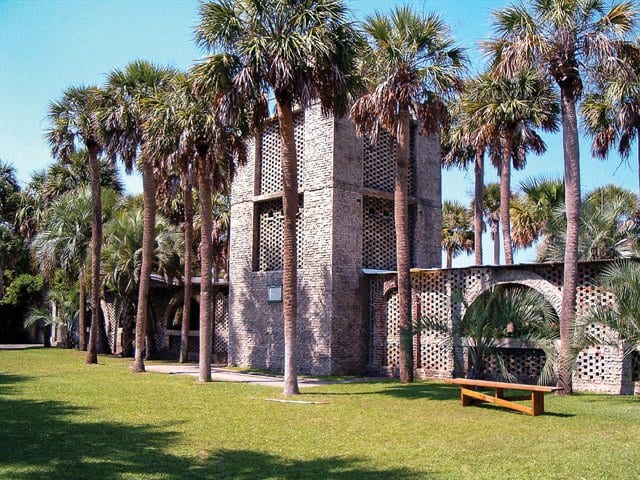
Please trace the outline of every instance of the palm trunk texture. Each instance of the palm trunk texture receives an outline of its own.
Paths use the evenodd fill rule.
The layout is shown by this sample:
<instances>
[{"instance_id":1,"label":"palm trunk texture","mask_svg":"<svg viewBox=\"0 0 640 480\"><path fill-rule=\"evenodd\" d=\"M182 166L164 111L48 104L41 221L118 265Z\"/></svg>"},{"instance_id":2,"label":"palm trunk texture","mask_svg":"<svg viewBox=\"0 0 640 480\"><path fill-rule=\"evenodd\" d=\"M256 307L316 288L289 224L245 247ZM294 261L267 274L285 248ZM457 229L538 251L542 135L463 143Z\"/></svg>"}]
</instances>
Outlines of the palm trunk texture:
<instances>
[{"instance_id":1,"label":"palm trunk texture","mask_svg":"<svg viewBox=\"0 0 640 480\"><path fill-rule=\"evenodd\" d=\"M85 362L89 364L94 364L98 363L97 352L100 316L100 272L102 237L102 218L101 195L100 169L97 155L97 151L94 147L88 146L88 152L91 181L92 211L91 260L91 297L92 305L91 324L87 357Z\"/></svg>"},{"instance_id":2,"label":"palm trunk texture","mask_svg":"<svg viewBox=\"0 0 640 480\"><path fill-rule=\"evenodd\" d=\"M505 255L505 265L513 265L513 259L510 222L510 204L511 194L510 190L511 176L511 163L512 141L508 134L502 139L503 147L503 151L501 160L500 183L500 217L502 229L502 236Z\"/></svg>"},{"instance_id":3,"label":"palm trunk texture","mask_svg":"<svg viewBox=\"0 0 640 480\"><path fill-rule=\"evenodd\" d=\"M399 359L400 379L402 383L408 383L413 381L413 359L411 309L410 247L409 236L408 175L410 157L410 115L407 106L400 106L397 136L398 145L397 149L396 168L394 191L394 219L396 235L396 254L399 307L399 328L400 340Z\"/></svg>"},{"instance_id":4,"label":"palm trunk texture","mask_svg":"<svg viewBox=\"0 0 640 480\"><path fill-rule=\"evenodd\" d=\"M277 106L281 151L283 190L283 211L284 217L283 240L283 313L285 350L284 355L284 386L283 395L299 395L299 390L297 375L297 347L296 343L297 301L297 256L296 233L296 215L298 206L297 166L294 133L294 116L290 103L278 101Z\"/></svg>"},{"instance_id":5,"label":"palm trunk texture","mask_svg":"<svg viewBox=\"0 0 640 480\"><path fill-rule=\"evenodd\" d=\"M79 346L79 351L87 351L86 336L86 298L85 273L84 268L82 265L79 270L79 301L78 324Z\"/></svg>"},{"instance_id":6,"label":"palm trunk texture","mask_svg":"<svg viewBox=\"0 0 640 480\"><path fill-rule=\"evenodd\" d=\"M482 229L483 209L484 173L484 148L476 150L474 168L474 243L475 265L482 265L483 261L482 242Z\"/></svg>"},{"instance_id":7,"label":"palm trunk texture","mask_svg":"<svg viewBox=\"0 0 640 480\"><path fill-rule=\"evenodd\" d=\"M562 389L560 393L565 394L572 394L572 381L570 369L571 327L576 305L576 291L578 276L578 245L580 202L580 166L577 119L576 110L576 100L573 93L563 88L561 92L561 101L564 165L565 199L567 223L562 296L562 307L560 315L560 353L558 369L558 386Z\"/></svg>"},{"instance_id":8,"label":"palm trunk texture","mask_svg":"<svg viewBox=\"0 0 640 480\"><path fill-rule=\"evenodd\" d=\"M153 262L155 238L155 180L152 166L145 158L142 162L143 196L143 225L142 258L136 315L136 322L135 355L132 368L133 372L145 372L144 360L145 338L148 311L147 307L150 277Z\"/></svg>"},{"instance_id":9,"label":"palm trunk texture","mask_svg":"<svg viewBox=\"0 0 640 480\"><path fill-rule=\"evenodd\" d=\"M212 246L211 242L212 226L211 180L207 161L204 154L198 153L198 160L199 167L198 176L200 196L201 230L200 254L201 258L200 314L199 347L199 382L211 382L212 342Z\"/></svg>"},{"instance_id":10,"label":"palm trunk texture","mask_svg":"<svg viewBox=\"0 0 640 480\"><path fill-rule=\"evenodd\" d=\"M494 265L500 265L500 251L499 230L500 227L499 222L493 222L491 225L492 238L493 244L493 261Z\"/></svg>"},{"instance_id":11,"label":"palm trunk texture","mask_svg":"<svg viewBox=\"0 0 640 480\"><path fill-rule=\"evenodd\" d=\"M181 332L180 353L179 363L185 363L188 361L188 336L190 324L192 287L191 282L191 276L193 240L193 204L191 183L187 176L183 174L184 198L185 229L184 232L185 245L184 256L184 298L182 316Z\"/></svg>"}]
</instances>

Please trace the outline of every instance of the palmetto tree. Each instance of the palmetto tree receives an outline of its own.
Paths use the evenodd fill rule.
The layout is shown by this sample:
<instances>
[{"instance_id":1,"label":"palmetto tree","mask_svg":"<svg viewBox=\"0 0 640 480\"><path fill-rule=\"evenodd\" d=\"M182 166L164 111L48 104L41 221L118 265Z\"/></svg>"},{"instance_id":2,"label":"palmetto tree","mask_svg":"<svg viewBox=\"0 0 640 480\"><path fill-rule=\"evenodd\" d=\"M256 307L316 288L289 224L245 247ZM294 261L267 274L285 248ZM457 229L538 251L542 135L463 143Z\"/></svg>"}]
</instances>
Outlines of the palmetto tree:
<instances>
[{"instance_id":1,"label":"palmetto tree","mask_svg":"<svg viewBox=\"0 0 640 480\"><path fill-rule=\"evenodd\" d=\"M586 261L633 257L639 256L638 243L640 228L636 218L637 202L635 195L631 192L614 185L608 185L587 193L581 205L580 222L580 233L578 241L578 257L580 261ZM545 241L538 250L538 260L544 262L556 262L561 261L564 255L566 240L566 219L564 213L564 205L560 205L553 213L543 231Z\"/></svg>"},{"instance_id":2,"label":"palmetto tree","mask_svg":"<svg viewBox=\"0 0 640 480\"><path fill-rule=\"evenodd\" d=\"M15 220L16 209L18 209L20 188L16 175L16 171L14 167L8 163L0 160L0 301L4 294L4 268L10 265L11 258L13 257L16 244L16 240L12 226Z\"/></svg>"},{"instance_id":3,"label":"palmetto tree","mask_svg":"<svg viewBox=\"0 0 640 480\"><path fill-rule=\"evenodd\" d=\"M564 179L566 187L567 245L564 261L563 295L560 326L561 342L558 377L558 381L563 393L572 393L572 386L569 365L569 352L571 341L571 320L575 312L576 298L580 201L580 173L578 131L576 105L583 92L584 76L596 70L597 65L607 64L612 66L620 62L616 51L616 44L633 33L637 17L637 7L634 2L628 1L610 3L603 0L531 0L529 6L519 3L493 13L496 38L484 45L494 56L494 65L497 72L512 77L533 66L553 79L560 91L564 157Z\"/></svg>"},{"instance_id":4,"label":"palmetto tree","mask_svg":"<svg viewBox=\"0 0 640 480\"><path fill-rule=\"evenodd\" d=\"M512 200L510 208L512 223L512 235L515 245L519 248L527 248L540 238L557 210L564 205L564 183L560 179L538 178L532 178L521 183L520 188L523 195L518 199Z\"/></svg>"},{"instance_id":5,"label":"palmetto tree","mask_svg":"<svg viewBox=\"0 0 640 480\"><path fill-rule=\"evenodd\" d=\"M500 218L500 184L494 182L484 186L483 193L483 217L486 221L489 227L493 245L493 262L496 266L500 264L500 246L501 242L499 240Z\"/></svg>"},{"instance_id":6,"label":"palmetto tree","mask_svg":"<svg viewBox=\"0 0 640 480\"><path fill-rule=\"evenodd\" d=\"M623 43L620 48L623 59L620 66L612 71L606 65L598 70L596 90L586 95L580 107L585 129L593 138L592 149L593 155L599 158L605 158L616 143L618 151L623 158L629 158L632 142L636 139L640 139L640 41L635 44ZM637 163L640 170L640 144L638 145Z\"/></svg>"},{"instance_id":7,"label":"palmetto tree","mask_svg":"<svg viewBox=\"0 0 640 480\"><path fill-rule=\"evenodd\" d=\"M136 312L136 349L132 369L135 373L145 371L144 365L145 331L148 322L147 309L149 282L153 260L154 229L156 209L155 198L156 183L153 160L147 155L141 154L144 141L145 102L153 96L157 90L168 83L175 73L172 69L159 67L148 62L139 60L130 63L122 70L117 69L109 74L106 87L107 97L103 120L108 140L106 146L111 157L121 159L127 171L131 171L135 160L142 174L144 203L144 212L143 257L139 287L138 304Z\"/></svg>"},{"instance_id":8,"label":"palmetto tree","mask_svg":"<svg viewBox=\"0 0 640 480\"><path fill-rule=\"evenodd\" d=\"M363 26L367 39L367 44L362 53L362 58L367 60L367 92L353 104L350 115L356 126L356 131L375 141L381 129L388 131L397 142L397 149L394 196L394 217L396 236L396 264L400 312L399 319L401 343L400 348L400 377L402 382L413 381L413 369L410 294L410 251L408 201L408 176L410 161L410 133L412 116L420 122L422 133L435 134L446 119L445 97L461 87L462 82L459 76L463 70L465 57L463 51L455 45L444 22L436 15L420 16L407 7L395 8L387 18L378 13L367 19Z\"/></svg>"},{"instance_id":9,"label":"palmetto tree","mask_svg":"<svg viewBox=\"0 0 640 480\"><path fill-rule=\"evenodd\" d=\"M442 238L441 242L443 250L446 252L446 268L452 268L452 259L463 253L469 254L473 251L474 237L474 233L470 226L472 218L472 214L465 206L458 202L454 201L444 200L442 208Z\"/></svg>"},{"instance_id":10,"label":"palmetto tree","mask_svg":"<svg viewBox=\"0 0 640 480\"><path fill-rule=\"evenodd\" d=\"M105 246L103 254L103 283L105 288L115 293L124 304L124 312L129 310L138 303L139 285L142 279L144 222L143 209L131 202L126 202L105 226ZM183 245L183 239L178 230L161 216L157 216L154 231L154 247L152 251L152 270L166 278L175 278L180 275L181 256ZM131 325L128 318L123 318L123 356L128 356L131 348ZM143 308L148 308L146 303Z\"/></svg>"},{"instance_id":11,"label":"palmetto tree","mask_svg":"<svg viewBox=\"0 0 640 480\"><path fill-rule=\"evenodd\" d=\"M227 124L236 113L242 111L241 104L250 105L251 123L257 129L268 115L266 98L273 95L279 127L282 167L284 227L283 232L283 313L285 345L284 364L285 383L284 395L298 394L296 347L297 289L296 214L298 206L298 181L294 135L294 107L306 108L318 99L324 108L339 115L346 110L355 67L355 45L359 36L347 22L345 7L340 0L220 0L203 3L200 8L200 22L196 29L196 38L199 44L215 54L211 56L196 69L200 91L228 90L221 100L221 113ZM231 71L230 75L221 75L220 70Z\"/></svg>"},{"instance_id":12,"label":"palmetto tree","mask_svg":"<svg viewBox=\"0 0 640 480\"><path fill-rule=\"evenodd\" d=\"M63 94L59 101L50 104L48 116L50 126L46 134L53 156L64 162L68 161L80 143L87 151L91 182L92 202L91 245L92 260L91 265L91 297L93 305L91 327L87 357L87 363L97 363L97 352L96 347L99 317L98 309L100 294L100 262L102 235L100 164L98 157L103 150L104 144L99 116L99 112L103 105L103 92L95 87L69 87ZM80 348L85 349L83 331L80 337Z\"/></svg>"},{"instance_id":13,"label":"palmetto tree","mask_svg":"<svg viewBox=\"0 0 640 480\"><path fill-rule=\"evenodd\" d=\"M52 203L45 213L45 219L38 234L33 241L32 247L40 269L46 277L52 278L56 269L60 269L70 278L77 277L79 281L79 323L80 345L85 344L86 326L86 273L89 266L94 261L93 254L88 258L93 245L93 192L87 187L82 187L77 190L64 195ZM115 202L117 193L105 189L101 194L101 222L103 217L108 218ZM96 321L96 329L93 339L97 342L99 316L92 315L92 322ZM99 295L97 301L92 297L92 312L97 311L99 307ZM92 323L92 332L94 327Z\"/></svg>"},{"instance_id":14,"label":"palmetto tree","mask_svg":"<svg viewBox=\"0 0 640 480\"><path fill-rule=\"evenodd\" d=\"M246 154L241 132L219 123L212 108L214 97L204 94L197 97L193 92L193 77L177 75L166 89L149 102L144 151L149 157L181 165L184 182L191 169L197 173L200 205L200 249L201 263L199 381L211 381L212 308L212 238L213 224L212 191L219 191L229 184L234 171L235 162L244 163ZM188 333L190 295L185 295L185 309L183 313L182 336L181 344L185 343L183 358L186 358L186 337ZM184 193L186 200L192 194L188 188ZM185 275L188 265L185 261Z\"/></svg>"},{"instance_id":15,"label":"palmetto tree","mask_svg":"<svg viewBox=\"0 0 640 480\"><path fill-rule=\"evenodd\" d=\"M539 78L533 70L525 70L512 80L505 77L496 77L490 74L484 74L471 81L467 93L463 98L463 107L468 114L490 134L494 135L496 164L500 178L500 214L506 265L513 264L510 211L511 193L511 165L518 169L525 167L526 151L531 150L538 154L544 153L546 146L535 130L537 128L547 131L557 130L557 99L549 83Z\"/></svg>"}]
</instances>

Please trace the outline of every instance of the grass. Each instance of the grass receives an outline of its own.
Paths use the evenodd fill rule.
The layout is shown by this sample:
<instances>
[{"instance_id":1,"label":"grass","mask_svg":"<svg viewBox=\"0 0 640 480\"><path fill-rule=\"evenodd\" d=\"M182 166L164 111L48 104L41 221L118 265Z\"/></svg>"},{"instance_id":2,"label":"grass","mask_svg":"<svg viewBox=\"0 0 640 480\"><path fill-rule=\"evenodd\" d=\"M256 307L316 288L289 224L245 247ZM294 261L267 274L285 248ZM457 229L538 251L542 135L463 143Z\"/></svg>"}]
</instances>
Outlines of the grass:
<instances>
[{"instance_id":1,"label":"grass","mask_svg":"<svg viewBox=\"0 0 640 480\"><path fill-rule=\"evenodd\" d=\"M127 360L101 356L99 366L84 365L84 355L73 351L38 349L0 352L0 478L5 479L276 479L366 479L413 479L496 478L639 479L640 402L637 397L578 395L570 397L547 396L545 416L531 417L491 406L461 408L456 387L435 382L417 383L406 387L392 381L341 384L305 389L301 399L330 402L322 405L276 403L261 399L279 397L280 389L242 384L221 383L197 384L192 377L158 374L131 374Z\"/></svg>"}]
</instances>

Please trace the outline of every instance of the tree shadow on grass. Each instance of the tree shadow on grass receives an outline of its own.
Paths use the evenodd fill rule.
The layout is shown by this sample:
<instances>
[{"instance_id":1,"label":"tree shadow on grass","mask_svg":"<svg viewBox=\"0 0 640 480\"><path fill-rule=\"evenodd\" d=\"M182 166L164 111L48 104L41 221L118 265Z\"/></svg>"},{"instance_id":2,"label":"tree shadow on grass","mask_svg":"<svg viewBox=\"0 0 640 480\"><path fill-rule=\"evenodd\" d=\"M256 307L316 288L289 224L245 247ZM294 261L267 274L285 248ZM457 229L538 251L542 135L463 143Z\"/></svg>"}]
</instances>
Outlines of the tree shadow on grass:
<instances>
[{"instance_id":1,"label":"tree shadow on grass","mask_svg":"<svg viewBox=\"0 0 640 480\"><path fill-rule=\"evenodd\" d=\"M103 420L88 420L81 415L89 410L56 401L41 401L11 397L18 390L15 385L25 378L0 374L0 477L19 480L148 478L184 480L225 479L253 480L271 478L281 480L315 478L339 480L364 479L362 480L429 478L428 473L401 468L378 470L368 465L368 459L347 456L304 459L294 459L252 450L218 450L200 458L178 456L168 451L171 445L180 438L180 433L166 430L167 425L134 425Z\"/></svg>"},{"instance_id":2,"label":"tree shadow on grass","mask_svg":"<svg viewBox=\"0 0 640 480\"><path fill-rule=\"evenodd\" d=\"M385 395L403 399L414 400L437 400L444 401L458 399L460 398L459 387L455 386L436 382L423 382L407 384L401 384L396 381L380 383L380 390L371 390L371 388L361 391L354 390L347 392L318 392L319 394L326 395L348 396L353 395ZM362 383L363 386L367 385L371 387L371 382ZM311 391L303 391L303 393L314 393ZM353 382L352 385L357 385Z\"/></svg>"}]
</instances>

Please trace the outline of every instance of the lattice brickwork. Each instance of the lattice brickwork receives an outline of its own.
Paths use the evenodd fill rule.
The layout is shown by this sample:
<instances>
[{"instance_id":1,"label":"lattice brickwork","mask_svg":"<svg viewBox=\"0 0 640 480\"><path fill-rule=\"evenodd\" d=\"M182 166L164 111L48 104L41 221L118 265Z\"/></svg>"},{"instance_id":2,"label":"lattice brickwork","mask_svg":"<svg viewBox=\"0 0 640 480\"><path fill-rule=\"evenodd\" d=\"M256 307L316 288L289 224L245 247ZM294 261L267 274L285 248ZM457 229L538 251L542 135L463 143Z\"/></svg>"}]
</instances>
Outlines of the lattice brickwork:
<instances>
[{"instance_id":1,"label":"lattice brickwork","mask_svg":"<svg viewBox=\"0 0 640 480\"><path fill-rule=\"evenodd\" d=\"M264 130L261 135L260 184L260 194L274 193L282 191L282 181L281 152L278 122L271 122ZM294 133L296 148L298 176L298 184L299 188L303 184L304 174L304 167L303 163L304 153L304 113L297 113L294 117Z\"/></svg>"},{"instance_id":2,"label":"lattice brickwork","mask_svg":"<svg viewBox=\"0 0 640 480\"><path fill-rule=\"evenodd\" d=\"M387 302L387 355L386 364L388 367L397 368L399 367L399 346L400 342L399 325L399 299L397 293L391 294Z\"/></svg>"},{"instance_id":3,"label":"lattice brickwork","mask_svg":"<svg viewBox=\"0 0 640 480\"><path fill-rule=\"evenodd\" d=\"M256 204L258 221L258 230L257 267L259 271L273 271L282 269L283 237L283 229L284 217L282 209L282 199L278 199L262 202ZM297 217L297 264L298 268L303 268L304 247L304 233L303 204L301 199L298 210Z\"/></svg>"},{"instance_id":4,"label":"lattice brickwork","mask_svg":"<svg viewBox=\"0 0 640 480\"><path fill-rule=\"evenodd\" d=\"M364 187L386 192L393 192L395 179L395 167L397 148L397 142L388 132L381 130L377 140L375 143L365 138L364 149L364 162L363 181ZM414 168L415 160L413 134L412 134L409 175L408 181L409 185L409 194L412 195L414 191Z\"/></svg>"},{"instance_id":5,"label":"lattice brickwork","mask_svg":"<svg viewBox=\"0 0 640 480\"><path fill-rule=\"evenodd\" d=\"M229 330L228 325L228 296L221 292L215 296L214 303L214 320L215 318L213 345L213 352L219 362L226 362L228 355Z\"/></svg>"},{"instance_id":6,"label":"lattice brickwork","mask_svg":"<svg viewBox=\"0 0 640 480\"><path fill-rule=\"evenodd\" d=\"M501 355L504 362L509 373L515 376L518 382L531 383L536 382L543 369L545 362L545 355L543 351L539 349L527 348L506 348L500 350ZM497 360L495 356L489 356L485 358L485 365L484 374L487 379L503 380Z\"/></svg>"},{"instance_id":7,"label":"lattice brickwork","mask_svg":"<svg viewBox=\"0 0 640 480\"><path fill-rule=\"evenodd\" d=\"M394 220L393 201L384 199L364 196L363 205L363 268L395 270L396 266L396 238ZM415 230L416 214L414 205L409 206L409 231L411 263L413 263L415 248Z\"/></svg>"}]
</instances>

